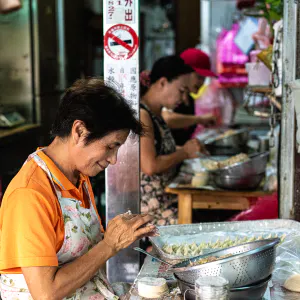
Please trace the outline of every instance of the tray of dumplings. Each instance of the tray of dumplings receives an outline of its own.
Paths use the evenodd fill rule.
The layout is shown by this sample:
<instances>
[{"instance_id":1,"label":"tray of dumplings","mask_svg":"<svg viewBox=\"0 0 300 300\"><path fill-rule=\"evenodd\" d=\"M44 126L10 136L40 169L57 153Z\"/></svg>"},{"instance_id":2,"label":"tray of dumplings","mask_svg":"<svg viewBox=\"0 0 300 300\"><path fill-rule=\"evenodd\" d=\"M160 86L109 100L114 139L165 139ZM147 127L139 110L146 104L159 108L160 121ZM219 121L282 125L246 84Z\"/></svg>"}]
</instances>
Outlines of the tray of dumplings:
<instances>
[{"instance_id":1,"label":"tray of dumplings","mask_svg":"<svg viewBox=\"0 0 300 300\"><path fill-rule=\"evenodd\" d=\"M273 238L279 238L283 241L286 236L296 234L300 229L300 223L292 220L264 220L254 221L232 222L211 223L189 224L184 225L162 226L158 227L160 236L150 238L155 253L163 259L170 263L174 264L199 255L205 254L226 248L258 240Z\"/></svg>"}]
</instances>

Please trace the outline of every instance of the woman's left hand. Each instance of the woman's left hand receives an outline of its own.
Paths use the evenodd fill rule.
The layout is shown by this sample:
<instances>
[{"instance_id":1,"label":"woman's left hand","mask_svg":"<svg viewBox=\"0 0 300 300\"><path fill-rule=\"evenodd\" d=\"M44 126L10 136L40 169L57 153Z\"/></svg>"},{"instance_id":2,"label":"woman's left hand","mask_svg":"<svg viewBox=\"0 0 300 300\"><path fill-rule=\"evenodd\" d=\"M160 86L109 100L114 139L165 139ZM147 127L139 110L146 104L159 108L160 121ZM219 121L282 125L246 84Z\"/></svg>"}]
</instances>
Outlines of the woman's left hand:
<instances>
[{"instance_id":1,"label":"woman's left hand","mask_svg":"<svg viewBox=\"0 0 300 300\"><path fill-rule=\"evenodd\" d=\"M130 246L133 242L146 236L156 236L157 232L156 226L150 224L148 223L152 221L152 217L148 215L136 215L122 214L109 221L104 237L103 241L115 252L119 252L121 250Z\"/></svg>"},{"instance_id":2,"label":"woman's left hand","mask_svg":"<svg viewBox=\"0 0 300 300\"><path fill-rule=\"evenodd\" d=\"M188 141L187 141L183 147L183 148L187 155L187 158L190 159L198 158L199 157L199 153L208 154L209 154L206 149L204 145L203 145L196 139L192 139Z\"/></svg>"}]
</instances>

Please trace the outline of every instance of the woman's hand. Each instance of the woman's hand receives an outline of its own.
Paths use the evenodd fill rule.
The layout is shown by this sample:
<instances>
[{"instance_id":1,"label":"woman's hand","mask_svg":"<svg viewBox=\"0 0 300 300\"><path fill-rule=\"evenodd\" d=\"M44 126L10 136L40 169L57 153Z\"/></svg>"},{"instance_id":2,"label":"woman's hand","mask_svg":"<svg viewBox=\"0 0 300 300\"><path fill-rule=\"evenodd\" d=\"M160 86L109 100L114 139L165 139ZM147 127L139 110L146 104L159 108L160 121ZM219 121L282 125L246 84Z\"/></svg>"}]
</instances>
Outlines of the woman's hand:
<instances>
[{"instance_id":1,"label":"woman's hand","mask_svg":"<svg viewBox=\"0 0 300 300\"><path fill-rule=\"evenodd\" d=\"M202 153L206 155L209 155L209 153L206 149L204 145L203 145L196 139L191 139L184 144L183 149L185 152L188 159L198 158L199 157L199 153Z\"/></svg>"},{"instance_id":2,"label":"woman's hand","mask_svg":"<svg viewBox=\"0 0 300 300\"><path fill-rule=\"evenodd\" d=\"M108 223L107 230L105 234L104 239L83 255L64 265L60 269L56 266L44 266L22 267L22 273L23 273L33 299L63 299L70 296L80 287L87 283L95 274L98 270L104 266L108 259L114 256L120 250L127 247L139 238L146 236L155 236L157 232L155 225L146 225L153 219L147 215L133 215L127 213L116 217Z\"/></svg>"},{"instance_id":3,"label":"woman's hand","mask_svg":"<svg viewBox=\"0 0 300 300\"><path fill-rule=\"evenodd\" d=\"M146 225L148 223L152 221L152 217L148 215L135 215L123 214L117 216L109 222L103 240L115 253L127 247L137 240L142 238L146 236L156 236L157 232L156 226L150 224Z\"/></svg>"},{"instance_id":4,"label":"woman's hand","mask_svg":"<svg viewBox=\"0 0 300 300\"><path fill-rule=\"evenodd\" d=\"M204 125L215 125L217 121L217 117L214 115L210 113L206 114L203 115L199 116L198 117L198 121L199 119L198 123Z\"/></svg>"},{"instance_id":5,"label":"woman's hand","mask_svg":"<svg viewBox=\"0 0 300 300\"><path fill-rule=\"evenodd\" d=\"M196 139L191 139L184 144L183 149L186 154L187 158L190 159L199 157L199 152L201 152L202 148L200 142Z\"/></svg>"}]
</instances>

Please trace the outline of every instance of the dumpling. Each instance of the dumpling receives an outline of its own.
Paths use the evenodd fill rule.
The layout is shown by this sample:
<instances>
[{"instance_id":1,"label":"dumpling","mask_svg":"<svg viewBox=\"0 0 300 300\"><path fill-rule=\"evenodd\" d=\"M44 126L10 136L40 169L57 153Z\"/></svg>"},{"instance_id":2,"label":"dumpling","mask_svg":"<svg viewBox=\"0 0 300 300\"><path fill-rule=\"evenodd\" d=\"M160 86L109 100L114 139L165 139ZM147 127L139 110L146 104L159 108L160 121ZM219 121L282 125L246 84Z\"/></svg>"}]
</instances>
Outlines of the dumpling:
<instances>
[{"instance_id":1,"label":"dumpling","mask_svg":"<svg viewBox=\"0 0 300 300\"><path fill-rule=\"evenodd\" d=\"M197 250L197 244L195 242L190 245L190 249L194 251L195 250Z\"/></svg>"},{"instance_id":2,"label":"dumpling","mask_svg":"<svg viewBox=\"0 0 300 300\"><path fill-rule=\"evenodd\" d=\"M285 281L284 286L287 290L294 292L300 292L300 274L294 274Z\"/></svg>"},{"instance_id":3,"label":"dumpling","mask_svg":"<svg viewBox=\"0 0 300 300\"><path fill-rule=\"evenodd\" d=\"M182 256L183 254L183 250L182 252L183 248L184 247L179 246L181 247L178 247L175 253L177 256Z\"/></svg>"},{"instance_id":4,"label":"dumpling","mask_svg":"<svg viewBox=\"0 0 300 300\"><path fill-rule=\"evenodd\" d=\"M245 237L241 239L241 241L242 243L246 243L248 239L248 237Z\"/></svg>"},{"instance_id":5,"label":"dumpling","mask_svg":"<svg viewBox=\"0 0 300 300\"><path fill-rule=\"evenodd\" d=\"M235 246L239 245L239 238L237 237L234 241L233 239L233 242L232 246Z\"/></svg>"},{"instance_id":6,"label":"dumpling","mask_svg":"<svg viewBox=\"0 0 300 300\"><path fill-rule=\"evenodd\" d=\"M180 245L175 244L172 246L173 252L175 252L179 249L177 248L180 248Z\"/></svg>"},{"instance_id":7,"label":"dumpling","mask_svg":"<svg viewBox=\"0 0 300 300\"><path fill-rule=\"evenodd\" d=\"M218 239L212 246L213 249L217 249L221 247L221 241Z\"/></svg>"},{"instance_id":8,"label":"dumpling","mask_svg":"<svg viewBox=\"0 0 300 300\"><path fill-rule=\"evenodd\" d=\"M190 252L190 250L185 247L183 251L183 255L185 256L189 256Z\"/></svg>"},{"instance_id":9,"label":"dumpling","mask_svg":"<svg viewBox=\"0 0 300 300\"><path fill-rule=\"evenodd\" d=\"M251 237L253 238L249 238L247 242L254 242L256 239L256 237Z\"/></svg>"},{"instance_id":10,"label":"dumpling","mask_svg":"<svg viewBox=\"0 0 300 300\"><path fill-rule=\"evenodd\" d=\"M163 251L169 254L173 254L173 249L171 245L166 245L163 250L165 250Z\"/></svg>"},{"instance_id":11,"label":"dumpling","mask_svg":"<svg viewBox=\"0 0 300 300\"><path fill-rule=\"evenodd\" d=\"M183 254L184 256L188 256L190 251L190 248L188 244L185 244L183 247Z\"/></svg>"},{"instance_id":12,"label":"dumpling","mask_svg":"<svg viewBox=\"0 0 300 300\"><path fill-rule=\"evenodd\" d=\"M200 255L198 253L198 249L196 249L191 252L191 256L194 256L192 257L197 256Z\"/></svg>"},{"instance_id":13,"label":"dumpling","mask_svg":"<svg viewBox=\"0 0 300 300\"><path fill-rule=\"evenodd\" d=\"M286 234L283 234L280 239L281 239L281 242L283 242L286 237Z\"/></svg>"},{"instance_id":14,"label":"dumpling","mask_svg":"<svg viewBox=\"0 0 300 300\"><path fill-rule=\"evenodd\" d=\"M271 239L272 238L272 234L270 234L264 239Z\"/></svg>"}]
</instances>

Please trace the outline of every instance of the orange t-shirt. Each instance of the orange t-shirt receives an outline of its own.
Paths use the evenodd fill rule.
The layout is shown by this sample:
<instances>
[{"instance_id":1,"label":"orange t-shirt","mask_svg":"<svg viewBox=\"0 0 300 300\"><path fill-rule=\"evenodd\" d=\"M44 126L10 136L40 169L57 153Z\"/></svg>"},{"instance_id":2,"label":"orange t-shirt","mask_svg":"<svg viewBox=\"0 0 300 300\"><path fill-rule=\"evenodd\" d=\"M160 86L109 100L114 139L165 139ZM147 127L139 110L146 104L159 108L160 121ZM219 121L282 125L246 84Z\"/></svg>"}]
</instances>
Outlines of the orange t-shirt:
<instances>
[{"instance_id":1,"label":"orange t-shirt","mask_svg":"<svg viewBox=\"0 0 300 300\"><path fill-rule=\"evenodd\" d=\"M4 195L0 211L0 273L22 273L21 267L38 266L58 266L57 253L63 244L64 238L64 223L59 203L50 181L45 171L40 168L32 158L29 162L24 165L10 183ZM55 182L60 189L63 197L70 197L79 201L83 207L89 208L89 200L84 190L83 183L87 182L89 193L91 196L94 207L97 213L93 192L88 176L81 175L78 188L75 187L44 152L40 151L38 154L45 162L50 171L53 175ZM100 218L98 214L99 222Z\"/></svg>"}]
</instances>

